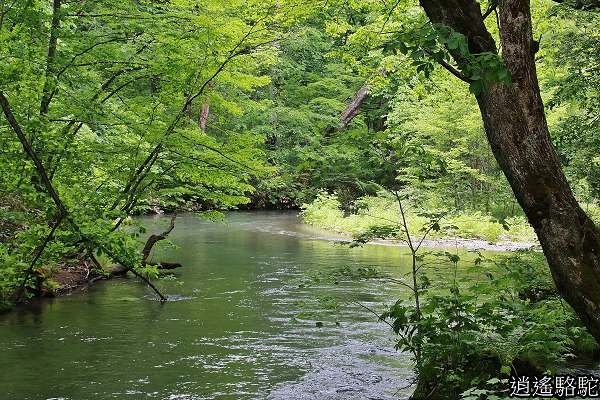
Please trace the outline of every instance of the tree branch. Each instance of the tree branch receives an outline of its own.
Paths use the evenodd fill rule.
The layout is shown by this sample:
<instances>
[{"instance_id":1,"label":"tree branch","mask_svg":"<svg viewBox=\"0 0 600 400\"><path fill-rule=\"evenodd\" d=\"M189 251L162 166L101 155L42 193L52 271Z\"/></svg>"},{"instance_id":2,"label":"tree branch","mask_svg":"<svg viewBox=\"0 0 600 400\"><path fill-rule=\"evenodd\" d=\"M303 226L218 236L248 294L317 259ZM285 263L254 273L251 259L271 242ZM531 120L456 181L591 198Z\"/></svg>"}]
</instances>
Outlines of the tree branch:
<instances>
[{"instance_id":1,"label":"tree branch","mask_svg":"<svg viewBox=\"0 0 600 400\"><path fill-rule=\"evenodd\" d=\"M190 104L197 98L202 95L208 86L225 68L234 58L244 54L248 54L253 47L241 48L244 43L251 35L258 24L263 19L258 19L248 31L234 46L229 52L227 56L218 67L204 82L195 94L188 97L173 120L165 130L161 140L148 155L136 170L123 189L122 193L126 198L130 192L135 192L139 186L141 182L145 178L156 161L164 146L164 139L171 135L180 121L185 115ZM113 203L110 209L114 210L120 203L122 196L118 196ZM254 47L263 45L266 43L260 43Z\"/></svg>"},{"instance_id":2,"label":"tree branch","mask_svg":"<svg viewBox=\"0 0 600 400\"><path fill-rule=\"evenodd\" d=\"M37 172L58 210L59 216L67 220L75 232L86 242L92 246L102 249L109 256L124 266L154 290L162 302L168 300L152 283L149 279L138 273L130 263L126 262L104 245L96 242L83 233L81 229L69 215L64 204L49 178L47 173L40 159L27 139L22 129L13 114L9 103L3 92L0 90L0 105L9 124L19 139L26 153L33 162Z\"/></svg>"},{"instance_id":3,"label":"tree branch","mask_svg":"<svg viewBox=\"0 0 600 400\"><path fill-rule=\"evenodd\" d=\"M17 302L21 300L23 295L25 291L25 287L29 278L33 272L37 262L43 253L49 243L53 240L55 232L60 225L65 216L59 213L56 217L56 219L52 226L51 230L42 243L35 249L33 257L27 270L26 271L21 284L18 290L16 291L15 296Z\"/></svg>"},{"instance_id":4,"label":"tree branch","mask_svg":"<svg viewBox=\"0 0 600 400\"><path fill-rule=\"evenodd\" d=\"M58 31L60 28L60 18L61 0L53 0L53 6L52 19L46 64L45 78L40 105L40 114L45 115L48 113L49 105L55 92L53 88L50 80L56 80L52 75L54 68L58 39Z\"/></svg>"},{"instance_id":5,"label":"tree branch","mask_svg":"<svg viewBox=\"0 0 600 400\"><path fill-rule=\"evenodd\" d=\"M173 230L175 226L175 221L177 217L177 214L175 214L171 217L170 224L168 229L161 233L157 235L153 234L148 238L146 243L142 251L142 265L149 265L148 259L153 248L159 241L165 240L168 236Z\"/></svg>"}]
</instances>

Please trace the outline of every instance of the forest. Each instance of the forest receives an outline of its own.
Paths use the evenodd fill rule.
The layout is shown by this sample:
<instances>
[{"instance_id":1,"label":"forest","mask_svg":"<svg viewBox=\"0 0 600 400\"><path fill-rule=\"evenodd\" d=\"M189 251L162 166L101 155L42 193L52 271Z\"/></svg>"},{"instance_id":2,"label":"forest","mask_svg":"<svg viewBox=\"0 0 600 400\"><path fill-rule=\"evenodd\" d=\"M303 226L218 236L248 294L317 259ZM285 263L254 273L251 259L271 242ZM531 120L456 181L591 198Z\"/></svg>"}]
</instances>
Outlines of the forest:
<instances>
[{"instance_id":1,"label":"forest","mask_svg":"<svg viewBox=\"0 0 600 400\"><path fill-rule=\"evenodd\" d=\"M145 0L0 0L0 353L0 390L7 399L417 399L600 398L600 135L600 2L596 0Z\"/></svg>"}]
</instances>

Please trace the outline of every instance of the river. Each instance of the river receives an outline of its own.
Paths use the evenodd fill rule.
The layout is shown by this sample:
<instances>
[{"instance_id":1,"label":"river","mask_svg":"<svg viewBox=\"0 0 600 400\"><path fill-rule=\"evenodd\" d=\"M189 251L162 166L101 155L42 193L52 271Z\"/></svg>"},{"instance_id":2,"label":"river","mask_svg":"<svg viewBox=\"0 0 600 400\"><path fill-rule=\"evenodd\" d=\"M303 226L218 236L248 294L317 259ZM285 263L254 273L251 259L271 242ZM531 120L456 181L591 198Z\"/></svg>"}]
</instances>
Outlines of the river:
<instances>
[{"instance_id":1,"label":"river","mask_svg":"<svg viewBox=\"0 0 600 400\"><path fill-rule=\"evenodd\" d=\"M162 279L157 284L172 300L164 304L154 301L151 291L133 279L117 279L96 284L84 292L40 302L0 317L0 398L10 400L69 399L271 399L406 399L411 393L406 387L413 376L410 357L394 350L394 338L389 329L356 302L381 311L398 297L407 295L400 288L374 282L356 282L322 286L301 284L312 274L345 266L376 266L396 275L406 271L408 257L398 248L375 246L351 249L298 222L296 213L266 212L237 212L228 214L226 223L211 223L190 215L181 216L169 239L178 247L162 249L161 258L185 265L174 273L179 279ZM147 219L156 230L168 223L167 217Z\"/></svg>"}]
</instances>

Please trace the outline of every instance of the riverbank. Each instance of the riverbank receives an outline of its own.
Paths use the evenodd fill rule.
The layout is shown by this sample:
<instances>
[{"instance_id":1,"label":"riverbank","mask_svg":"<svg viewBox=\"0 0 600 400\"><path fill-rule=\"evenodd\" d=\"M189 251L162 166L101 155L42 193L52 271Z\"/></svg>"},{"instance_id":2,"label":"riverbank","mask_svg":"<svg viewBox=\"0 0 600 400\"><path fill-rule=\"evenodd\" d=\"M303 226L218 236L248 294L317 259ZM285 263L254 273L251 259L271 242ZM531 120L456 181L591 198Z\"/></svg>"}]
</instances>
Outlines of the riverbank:
<instances>
[{"instance_id":1,"label":"riverbank","mask_svg":"<svg viewBox=\"0 0 600 400\"><path fill-rule=\"evenodd\" d=\"M204 221L191 214L182 215L171 239L182 247L163 247L157 256L183 262L182 279L160 279L156 285L173 301L162 308L148 288L132 279L120 279L75 290L69 295L21 307L0 319L0 345L6 348L7 363L19 359L18 370L6 372L7 392L15 398L81 398L80 388L96 393L99 400L134 392L149 398L226 393L240 398L305 399L321 396L334 399L380 398L385 400L408 399L414 388L414 365L409 353L393 351L397 338L389 328L361 306L383 313L394 300L410 298L404 287L374 278L341 277L338 271L356 271L375 265L382 275L398 280L411 271L405 250L382 245L351 249L331 242L348 241L340 235L328 235L299 222L297 212L254 212L229 213L226 224ZM476 355L501 349L528 349L532 352L509 354L507 360L518 360L532 370L571 366L562 359L564 354L593 354L596 348L557 296L529 296L538 293L547 294L552 284L541 254L534 252L491 254L499 264L484 264L479 270L459 268L460 296L455 299L471 319L482 322L461 331L478 338L473 345L454 347L454 341L436 342L440 355ZM48 384L44 380L28 385L14 377L35 369L39 365L49 366L50 373L68 374L76 384ZM439 299L448 299L453 270L449 267L420 272L430 274L430 293ZM45 353L30 344L29 320L36 318L35 331L44 330L44 338L53 344ZM453 313L437 305L433 314L427 314L446 328ZM170 219L148 217L148 228L158 232ZM67 284L85 276L85 267L64 276ZM113 355L108 365L105 358L97 358L97 345ZM594 358L582 364L582 374L595 367ZM494 310L507 318L491 318L484 310ZM477 272L484 269L494 275L493 281ZM229 378L242 390L232 394ZM91 368L96 372L93 386L88 380ZM314 277L321 278L318 284L303 284ZM74 352L78 353L77 364L67 357ZM23 351L32 351L31 357L21 357ZM72 350L68 353L61 351L63 345ZM122 371L116 380L114 370ZM474 298L485 301L485 308ZM439 245L449 242L433 241Z\"/></svg>"},{"instance_id":2,"label":"riverbank","mask_svg":"<svg viewBox=\"0 0 600 400\"><path fill-rule=\"evenodd\" d=\"M446 249L453 248L465 250L477 250L499 252L527 250L534 250L539 248L539 244L534 242L520 242L504 241L492 243L479 239L449 238L440 238L438 239L427 239L423 240L422 247L427 248L441 248ZM387 240L375 240L369 242L369 244L389 246L408 246L405 242L401 241ZM418 240L419 238L414 238Z\"/></svg>"},{"instance_id":3,"label":"riverbank","mask_svg":"<svg viewBox=\"0 0 600 400\"><path fill-rule=\"evenodd\" d=\"M501 242L491 243L482 239L469 239L453 237L444 238L424 239L422 242L422 248L443 249L458 249L470 251L479 250L483 251L502 252L529 250L536 251L540 249L539 243L535 242L500 241ZM310 224L306 224L319 231L312 238L315 240L321 240L351 244L353 240L352 236L348 234L329 230ZM366 244L381 246L398 247L408 247L406 241L386 239L369 240ZM420 241L421 237L412 237L415 242ZM299 216L300 221L303 222L301 216Z\"/></svg>"},{"instance_id":4,"label":"riverbank","mask_svg":"<svg viewBox=\"0 0 600 400\"><path fill-rule=\"evenodd\" d=\"M428 231L422 245L426 247L439 248L457 248L469 250L508 251L534 249L539 246L534 231L523 217L510 217L501 222L479 212L474 212L457 215L447 213L437 221L424 212L409 208L405 215L413 243L421 241L424 232ZM303 222L315 228L339 235L347 241L364 234L373 228L389 230L387 237L393 236L404 237L403 228L399 224L399 209L394 199L383 197L366 197L353 204L354 209L352 213L344 211L336 195L320 194L314 202L304 205L300 217ZM377 239L368 242L372 244L395 246L406 244L401 240ZM428 229L432 223L436 225L434 229Z\"/></svg>"},{"instance_id":5,"label":"riverbank","mask_svg":"<svg viewBox=\"0 0 600 400\"><path fill-rule=\"evenodd\" d=\"M108 280L126 275L126 271L116 269L112 266L102 266L101 271L89 260L80 260L79 262L63 263L53 268L48 268L43 271L46 276L44 285L40 287L40 297L59 297L87 290L96 282L102 280ZM329 242L352 243L352 235L338 228L344 224L339 224L337 229L330 226L322 227L315 223L306 222L307 212L301 213L294 211L243 211L235 214L240 215L250 214L271 215L269 214L288 215L290 219L304 224L293 225L295 229L273 229L269 225L257 228L261 231L266 228L272 234L283 236L295 236L299 238ZM422 246L426 248L441 249L479 250L483 251L504 252L533 249L537 248L537 242L512 241L506 240L492 243L483 239L473 238L447 237L436 237L423 240ZM376 246L401 247L407 245L403 241L375 239L368 243ZM156 215L150 215L142 218L154 219L164 214L160 213ZM358 228L365 225L357 224ZM224 224L227 225L227 218ZM415 237L414 240L421 239Z\"/></svg>"},{"instance_id":6,"label":"riverbank","mask_svg":"<svg viewBox=\"0 0 600 400\"><path fill-rule=\"evenodd\" d=\"M84 267L84 265L79 265L77 266L61 268L51 276L51 280L57 285L56 289L47 295L51 297L63 295L67 295L80 290L84 290L96 281L104 279L109 279L109 276L100 276L91 273L90 269Z\"/></svg>"},{"instance_id":7,"label":"riverbank","mask_svg":"<svg viewBox=\"0 0 600 400\"><path fill-rule=\"evenodd\" d=\"M51 298L69 295L87 290L98 281L104 281L126 276L126 272L120 268L112 267L113 268L99 270L93 266L91 262L86 260L81 260L77 263L71 264L63 264L50 271L48 276L41 280L35 297L40 298ZM24 304L28 303L30 299L22 299L14 305ZM4 311L10 311L9 307Z\"/></svg>"}]
</instances>

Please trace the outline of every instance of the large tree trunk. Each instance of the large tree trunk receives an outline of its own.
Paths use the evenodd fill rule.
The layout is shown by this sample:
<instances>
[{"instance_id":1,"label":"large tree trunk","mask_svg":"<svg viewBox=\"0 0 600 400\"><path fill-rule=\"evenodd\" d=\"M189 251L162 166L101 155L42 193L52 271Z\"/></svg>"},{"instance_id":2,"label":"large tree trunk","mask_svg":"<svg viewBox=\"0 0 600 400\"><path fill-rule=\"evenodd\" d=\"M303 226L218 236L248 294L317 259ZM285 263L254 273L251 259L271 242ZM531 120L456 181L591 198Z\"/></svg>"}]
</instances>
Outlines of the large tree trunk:
<instances>
[{"instance_id":1,"label":"large tree trunk","mask_svg":"<svg viewBox=\"0 0 600 400\"><path fill-rule=\"evenodd\" d=\"M532 36L530 5L528 0L503 0L499 8L502 57L512 76L512 85L496 82L486 83L486 88L477 97L488 139L495 157L506 176L518 201L538 236L558 290L563 297L573 308L593 336L600 342L600 235L594 224L578 204L569 186L556 153L551 143L538 83L534 58L535 48ZM484 25L480 6L473 0L421 0L421 4L432 22L448 25L468 38L470 53L497 52L494 41ZM452 54L459 65L464 62L458 54Z\"/></svg>"}]
</instances>

